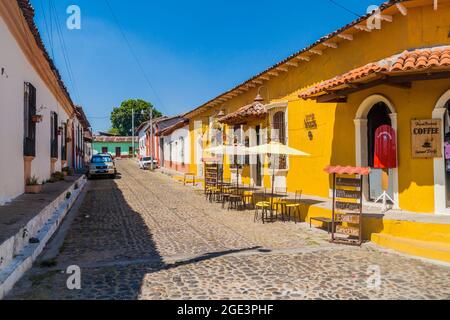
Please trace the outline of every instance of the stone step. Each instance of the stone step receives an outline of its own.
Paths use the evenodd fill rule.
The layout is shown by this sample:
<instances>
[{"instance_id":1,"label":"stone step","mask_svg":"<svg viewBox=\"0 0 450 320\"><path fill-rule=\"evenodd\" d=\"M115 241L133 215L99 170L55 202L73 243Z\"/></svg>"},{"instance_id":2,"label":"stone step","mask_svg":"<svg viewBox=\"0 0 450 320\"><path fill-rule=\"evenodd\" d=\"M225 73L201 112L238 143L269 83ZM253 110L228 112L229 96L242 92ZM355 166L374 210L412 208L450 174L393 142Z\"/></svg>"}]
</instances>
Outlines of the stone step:
<instances>
[{"instance_id":1,"label":"stone step","mask_svg":"<svg viewBox=\"0 0 450 320\"><path fill-rule=\"evenodd\" d=\"M25 228L18 230L17 234L12 237L0 245L1 262L0 269L0 300L12 289L15 284L32 265L60 225L65 216L77 199L86 183L85 177L83 176L73 183L67 190L63 190L61 195L39 212L36 212L36 216L28 222ZM31 237L38 241L30 241ZM66 197L70 191L70 198Z\"/></svg>"},{"instance_id":2,"label":"stone step","mask_svg":"<svg viewBox=\"0 0 450 320\"><path fill-rule=\"evenodd\" d=\"M420 257L441 261L450 263L450 243L444 242L426 241L394 236L389 234L381 233L373 233L371 241L383 247L389 248L400 252Z\"/></svg>"}]
</instances>

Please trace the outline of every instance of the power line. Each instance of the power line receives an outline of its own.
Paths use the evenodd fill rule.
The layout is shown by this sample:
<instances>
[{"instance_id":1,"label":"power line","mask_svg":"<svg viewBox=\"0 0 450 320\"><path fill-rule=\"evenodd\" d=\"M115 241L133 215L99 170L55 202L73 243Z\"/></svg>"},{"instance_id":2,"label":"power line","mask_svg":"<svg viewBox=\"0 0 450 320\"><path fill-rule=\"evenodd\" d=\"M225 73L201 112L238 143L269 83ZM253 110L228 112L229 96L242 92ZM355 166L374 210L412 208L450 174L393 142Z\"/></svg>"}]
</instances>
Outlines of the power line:
<instances>
[{"instance_id":1,"label":"power line","mask_svg":"<svg viewBox=\"0 0 450 320\"><path fill-rule=\"evenodd\" d=\"M108 0L105 0L106 4L108 7L114 20L120 31L122 36L124 39L129 49L131 54L133 57L143 76L148 85L163 108L165 109L164 103L157 93L155 89L145 71L140 61L140 60L135 52L122 27L119 20L115 14L113 9Z\"/></svg>"},{"instance_id":2,"label":"power line","mask_svg":"<svg viewBox=\"0 0 450 320\"><path fill-rule=\"evenodd\" d=\"M356 16L360 18L362 17L362 16L354 11L339 3L333 0L327 0L336 6Z\"/></svg>"},{"instance_id":3,"label":"power line","mask_svg":"<svg viewBox=\"0 0 450 320\"><path fill-rule=\"evenodd\" d=\"M45 12L44 6L43 4L43 0L40 0L40 4L44 20L44 25L46 30L47 36L49 42L49 46L50 46L52 60L54 60L54 54L53 41L52 41L50 32L49 27L47 22L47 18Z\"/></svg>"},{"instance_id":4,"label":"power line","mask_svg":"<svg viewBox=\"0 0 450 320\"><path fill-rule=\"evenodd\" d=\"M77 100L82 104L81 98L79 94L78 88L71 63L64 37L64 35L60 26L59 21L57 17L57 11L53 0L50 0L50 10L53 14L55 20L57 33L60 43L60 45L64 61L73 90Z\"/></svg>"}]
</instances>

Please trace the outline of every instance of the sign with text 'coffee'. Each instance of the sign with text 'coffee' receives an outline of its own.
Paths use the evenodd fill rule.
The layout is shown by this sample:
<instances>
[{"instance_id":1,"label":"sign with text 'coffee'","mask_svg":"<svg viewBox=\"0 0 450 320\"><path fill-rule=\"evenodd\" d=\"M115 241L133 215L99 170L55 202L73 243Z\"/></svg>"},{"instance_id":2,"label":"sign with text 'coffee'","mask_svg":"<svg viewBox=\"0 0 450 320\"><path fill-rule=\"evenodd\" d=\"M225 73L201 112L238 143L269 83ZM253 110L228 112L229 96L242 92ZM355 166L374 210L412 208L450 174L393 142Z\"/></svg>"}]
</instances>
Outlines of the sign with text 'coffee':
<instances>
[{"instance_id":1,"label":"sign with text 'coffee'","mask_svg":"<svg viewBox=\"0 0 450 320\"><path fill-rule=\"evenodd\" d=\"M437 158L442 157L442 134L441 130L442 125L442 121L438 119L424 119L420 120L412 120L411 125L412 147L412 158Z\"/></svg>"}]
</instances>

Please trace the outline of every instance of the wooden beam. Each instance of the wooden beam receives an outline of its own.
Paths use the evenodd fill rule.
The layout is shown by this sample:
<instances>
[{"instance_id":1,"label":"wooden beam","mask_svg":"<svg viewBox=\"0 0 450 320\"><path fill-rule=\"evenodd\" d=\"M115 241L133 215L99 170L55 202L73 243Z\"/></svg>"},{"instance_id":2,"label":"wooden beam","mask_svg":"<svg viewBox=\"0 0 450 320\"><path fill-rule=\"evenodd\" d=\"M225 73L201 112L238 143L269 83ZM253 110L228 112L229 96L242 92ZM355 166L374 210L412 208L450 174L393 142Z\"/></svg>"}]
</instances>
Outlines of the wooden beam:
<instances>
[{"instance_id":1,"label":"wooden beam","mask_svg":"<svg viewBox=\"0 0 450 320\"><path fill-rule=\"evenodd\" d=\"M258 84L262 84L264 83L260 80L254 79L256 80L251 81L254 83Z\"/></svg>"},{"instance_id":2,"label":"wooden beam","mask_svg":"<svg viewBox=\"0 0 450 320\"><path fill-rule=\"evenodd\" d=\"M352 41L354 40L354 36L351 34L338 34L338 37L342 39L349 40L347 41Z\"/></svg>"},{"instance_id":3,"label":"wooden beam","mask_svg":"<svg viewBox=\"0 0 450 320\"><path fill-rule=\"evenodd\" d=\"M267 72L269 75L274 76L278 76L279 74L279 73L274 71L271 71Z\"/></svg>"},{"instance_id":4,"label":"wooden beam","mask_svg":"<svg viewBox=\"0 0 450 320\"><path fill-rule=\"evenodd\" d=\"M276 69L280 71L287 72L288 72L288 68L282 67L281 66L276 68Z\"/></svg>"},{"instance_id":5,"label":"wooden beam","mask_svg":"<svg viewBox=\"0 0 450 320\"><path fill-rule=\"evenodd\" d=\"M338 48L338 44L334 42L324 42L323 45L329 48L334 48L334 49Z\"/></svg>"},{"instance_id":6,"label":"wooden beam","mask_svg":"<svg viewBox=\"0 0 450 320\"><path fill-rule=\"evenodd\" d=\"M405 16L408 14L408 11L406 7L401 3L397 3L396 6L400 13Z\"/></svg>"},{"instance_id":7,"label":"wooden beam","mask_svg":"<svg viewBox=\"0 0 450 320\"><path fill-rule=\"evenodd\" d=\"M286 61L286 65L296 67L298 67L298 63L292 61L288 61L287 63Z\"/></svg>"},{"instance_id":8,"label":"wooden beam","mask_svg":"<svg viewBox=\"0 0 450 320\"><path fill-rule=\"evenodd\" d=\"M361 31L371 32L372 30L366 26L364 25L355 25L354 28Z\"/></svg>"},{"instance_id":9,"label":"wooden beam","mask_svg":"<svg viewBox=\"0 0 450 320\"><path fill-rule=\"evenodd\" d=\"M380 15L380 19L383 21L388 22L393 22L393 16L391 15Z\"/></svg>"},{"instance_id":10,"label":"wooden beam","mask_svg":"<svg viewBox=\"0 0 450 320\"><path fill-rule=\"evenodd\" d=\"M310 52L317 55L322 55L323 53L323 51L318 49L310 49L309 52Z\"/></svg>"},{"instance_id":11,"label":"wooden beam","mask_svg":"<svg viewBox=\"0 0 450 320\"><path fill-rule=\"evenodd\" d=\"M296 58L299 60L305 61L309 62L311 59L310 57L306 56L297 56Z\"/></svg>"},{"instance_id":12,"label":"wooden beam","mask_svg":"<svg viewBox=\"0 0 450 320\"><path fill-rule=\"evenodd\" d=\"M261 79L266 81L270 80L270 77L268 76L263 75L259 77Z\"/></svg>"}]
</instances>

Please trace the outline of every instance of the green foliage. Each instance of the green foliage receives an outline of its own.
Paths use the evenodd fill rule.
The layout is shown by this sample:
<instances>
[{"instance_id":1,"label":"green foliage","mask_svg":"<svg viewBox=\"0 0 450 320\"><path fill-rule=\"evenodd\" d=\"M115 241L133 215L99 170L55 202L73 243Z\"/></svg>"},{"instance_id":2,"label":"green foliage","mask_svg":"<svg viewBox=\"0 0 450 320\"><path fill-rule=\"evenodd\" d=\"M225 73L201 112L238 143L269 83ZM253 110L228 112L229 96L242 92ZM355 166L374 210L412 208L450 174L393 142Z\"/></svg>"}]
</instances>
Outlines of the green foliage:
<instances>
[{"instance_id":1,"label":"green foliage","mask_svg":"<svg viewBox=\"0 0 450 320\"><path fill-rule=\"evenodd\" d=\"M65 180L64 174L61 172L54 172L51 177L54 181L60 181Z\"/></svg>"},{"instance_id":2,"label":"green foliage","mask_svg":"<svg viewBox=\"0 0 450 320\"><path fill-rule=\"evenodd\" d=\"M114 108L111 114L111 118L112 128L113 132L118 133L123 136L132 136L132 110L134 110L135 120L135 128L137 128L141 123L149 120L150 111L153 106L151 103L140 99L130 99L122 102L120 107ZM156 118L163 116L158 110L153 109L153 117Z\"/></svg>"},{"instance_id":3,"label":"green foliage","mask_svg":"<svg viewBox=\"0 0 450 320\"><path fill-rule=\"evenodd\" d=\"M33 176L29 178L28 178L26 182L27 187L28 186L32 186L39 185L39 183L38 179L34 176Z\"/></svg>"},{"instance_id":4,"label":"green foliage","mask_svg":"<svg viewBox=\"0 0 450 320\"><path fill-rule=\"evenodd\" d=\"M116 128L110 128L108 131L108 133L114 136L120 136L120 130Z\"/></svg>"}]
</instances>

